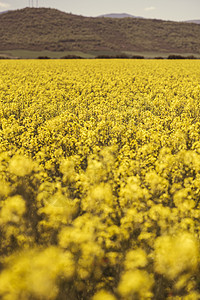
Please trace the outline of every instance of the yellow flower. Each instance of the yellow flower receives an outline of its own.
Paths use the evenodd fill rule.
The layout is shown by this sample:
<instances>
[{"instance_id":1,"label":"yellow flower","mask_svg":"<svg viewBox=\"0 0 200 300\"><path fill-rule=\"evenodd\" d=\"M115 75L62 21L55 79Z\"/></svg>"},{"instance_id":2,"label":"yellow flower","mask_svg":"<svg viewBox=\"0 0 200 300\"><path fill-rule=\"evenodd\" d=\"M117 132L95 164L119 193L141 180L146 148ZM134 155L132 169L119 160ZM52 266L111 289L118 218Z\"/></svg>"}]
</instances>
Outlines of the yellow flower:
<instances>
[{"instance_id":1,"label":"yellow flower","mask_svg":"<svg viewBox=\"0 0 200 300\"><path fill-rule=\"evenodd\" d=\"M170 279L175 279L180 273L186 272L192 275L196 271L198 264L198 243L193 235L186 232L181 232L176 236L167 236L169 235L158 237L155 243L155 268L156 272L164 275Z\"/></svg>"},{"instance_id":2,"label":"yellow flower","mask_svg":"<svg viewBox=\"0 0 200 300\"><path fill-rule=\"evenodd\" d=\"M104 290L102 290L98 292L92 297L92 300L115 300L116 298L110 293Z\"/></svg>"},{"instance_id":3,"label":"yellow flower","mask_svg":"<svg viewBox=\"0 0 200 300\"><path fill-rule=\"evenodd\" d=\"M119 283L118 290L119 294L126 299L133 299L134 296L138 297L141 299L147 299L151 298L153 294L152 294L151 290L154 282L153 277L153 276L149 274L145 271L136 269L132 271L128 271L123 274Z\"/></svg>"},{"instance_id":4,"label":"yellow flower","mask_svg":"<svg viewBox=\"0 0 200 300\"><path fill-rule=\"evenodd\" d=\"M9 170L11 173L21 177L29 174L33 171L34 167L34 164L32 160L26 157L21 156L17 155L19 156L14 156L11 160L9 166Z\"/></svg>"}]
</instances>

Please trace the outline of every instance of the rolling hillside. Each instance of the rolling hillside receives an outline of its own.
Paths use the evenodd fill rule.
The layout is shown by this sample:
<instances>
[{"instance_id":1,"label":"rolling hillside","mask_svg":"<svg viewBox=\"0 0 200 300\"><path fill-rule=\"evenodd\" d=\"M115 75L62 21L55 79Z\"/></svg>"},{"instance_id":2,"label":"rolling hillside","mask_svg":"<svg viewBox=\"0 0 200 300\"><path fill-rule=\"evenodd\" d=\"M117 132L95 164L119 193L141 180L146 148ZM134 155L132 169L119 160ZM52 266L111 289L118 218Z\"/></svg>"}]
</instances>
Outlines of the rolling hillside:
<instances>
[{"instance_id":1,"label":"rolling hillside","mask_svg":"<svg viewBox=\"0 0 200 300\"><path fill-rule=\"evenodd\" d=\"M0 51L21 49L39 51L80 51L86 53L102 51L113 52L131 52L178 53L182 54L187 53L196 54L200 54L200 26L197 24L137 18L128 18L84 17L66 13L55 9L45 8L26 8L21 10L9 11L0 15Z\"/></svg>"}]
</instances>

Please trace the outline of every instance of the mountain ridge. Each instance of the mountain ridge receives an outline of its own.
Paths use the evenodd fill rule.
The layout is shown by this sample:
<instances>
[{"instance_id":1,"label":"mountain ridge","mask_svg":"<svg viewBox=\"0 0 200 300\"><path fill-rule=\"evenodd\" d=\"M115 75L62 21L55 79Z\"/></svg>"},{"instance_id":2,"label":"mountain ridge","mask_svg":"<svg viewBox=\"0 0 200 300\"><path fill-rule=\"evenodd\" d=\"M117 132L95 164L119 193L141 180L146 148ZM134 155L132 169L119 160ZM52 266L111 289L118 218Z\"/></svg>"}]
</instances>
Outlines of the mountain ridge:
<instances>
[{"instance_id":1,"label":"mountain ridge","mask_svg":"<svg viewBox=\"0 0 200 300\"><path fill-rule=\"evenodd\" d=\"M52 51L80 51L88 53L92 51L129 52L138 51L136 52L152 51L156 53L160 52L171 53L200 53L200 26L197 24L182 22L166 21L154 19L134 18L127 17L123 18L86 17L63 12L56 9L44 8L25 8L20 10L10 11L6 13L0 14L0 51L18 49L41 51L45 50Z\"/></svg>"},{"instance_id":2,"label":"mountain ridge","mask_svg":"<svg viewBox=\"0 0 200 300\"><path fill-rule=\"evenodd\" d=\"M139 18L144 19L143 17L131 15L132 14L122 13L108 13L110 14L105 14L97 16L97 17L112 18L121 18L119 19L124 18Z\"/></svg>"},{"instance_id":3,"label":"mountain ridge","mask_svg":"<svg viewBox=\"0 0 200 300\"><path fill-rule=\"evenodd\" d=\"M183 22L191 23L200 24L200 20L188 20L186 21Z\"/></svg>"},{"instance_id":4,"label":"mountain ridge","mask_svg":"<svg viewBox=\"0 0 200 300\"><path fill-rule=\"evenodd\" d=\"M144 19L148 19L150 18L146 18L141 16L135 16L131 14L125 13L108 13L100 15L99 15L95 17L92 18L102 18L100 17L109 18L135 18ZM197 19L192 20L176 21L160 19L157 20L168 21L176 22L193 23L200 24L200 19L196 20ZM5 11L0 11L0 14L3 14L11 11L15 11L13 10L7 10ZM90 17L88 16L82 16L84 17ZM60 11L66 13L68 12ZM24 9L28 8L30 7L27 7ZM81 16L83 15L79 15ZM152 19L151 17L150 19Z\"/></svg>"},{"instance_id":5,"label":"mountain ridge","mask_svg":"<svg viewBox=\"0 0 200 300\"><path fill-rule=\"evenodd\" d=\"M96 17L114 18L133 18L148 19L140 16L135 16L131 14L123 13L110 13L106 14L103 14L99 16ZM173 21L176 22L191 23L193 23L200 24L200 19L198 20L191 20L177 21ZM167 20L160 19L159 20L165 21Z\"/></svg>"}]
</instances>

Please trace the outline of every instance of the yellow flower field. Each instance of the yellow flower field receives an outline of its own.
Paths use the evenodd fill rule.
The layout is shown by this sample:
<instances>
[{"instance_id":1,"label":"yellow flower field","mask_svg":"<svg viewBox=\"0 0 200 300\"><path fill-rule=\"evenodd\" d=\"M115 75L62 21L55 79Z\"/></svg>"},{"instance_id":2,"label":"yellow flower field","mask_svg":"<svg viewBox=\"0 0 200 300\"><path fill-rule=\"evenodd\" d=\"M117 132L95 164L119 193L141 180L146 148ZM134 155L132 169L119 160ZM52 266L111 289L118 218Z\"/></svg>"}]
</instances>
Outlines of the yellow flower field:
<instances>
[{"instance_id":1,"label":"yellow flower field","mask_svg":"<svg viewBox=\"0 0 200 300\"><path fill-rule=\"evenodd\" d=\"M200 61L190 60L171 61L163 60L87 60L13 61L1 60L0 65L0 298L4 300L65 300L88 299L97 300L184 299L191 300L200 299L200 163Z\"/></svg>"}]
</instances>

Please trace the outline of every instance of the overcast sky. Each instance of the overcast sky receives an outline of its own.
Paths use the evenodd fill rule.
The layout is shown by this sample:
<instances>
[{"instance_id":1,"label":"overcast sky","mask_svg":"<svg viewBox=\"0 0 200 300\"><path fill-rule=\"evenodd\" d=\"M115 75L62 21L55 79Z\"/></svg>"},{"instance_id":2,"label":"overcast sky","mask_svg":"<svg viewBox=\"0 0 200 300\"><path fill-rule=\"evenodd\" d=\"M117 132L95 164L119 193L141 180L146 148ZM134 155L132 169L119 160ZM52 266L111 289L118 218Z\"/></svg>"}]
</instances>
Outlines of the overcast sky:
<instances>
[{"instance_id":1,"label":"overcast sky","mask_svg":"<svg viewBox=\"0 0 200 300\"><path fill-rule=\"evenodd\" d=\"M85 16L97 16L102 14L113 13L127 13L131 14L135 16L139 16L147 18L152 18L168 20L175 20L180 21L187 20L200 19L200 0L97 0L39 0L39 7L47 7L56 8L63 11ZM29 6L29 1L33 1L31 0L0 0L0 11L19 9ZM33 0L35 5L36 5L37 0Z\"/></svg>"}]
</instances>

